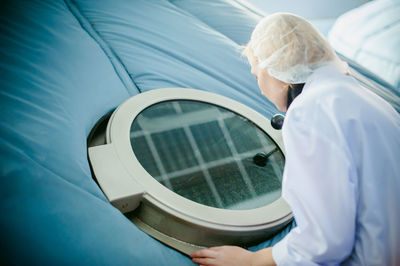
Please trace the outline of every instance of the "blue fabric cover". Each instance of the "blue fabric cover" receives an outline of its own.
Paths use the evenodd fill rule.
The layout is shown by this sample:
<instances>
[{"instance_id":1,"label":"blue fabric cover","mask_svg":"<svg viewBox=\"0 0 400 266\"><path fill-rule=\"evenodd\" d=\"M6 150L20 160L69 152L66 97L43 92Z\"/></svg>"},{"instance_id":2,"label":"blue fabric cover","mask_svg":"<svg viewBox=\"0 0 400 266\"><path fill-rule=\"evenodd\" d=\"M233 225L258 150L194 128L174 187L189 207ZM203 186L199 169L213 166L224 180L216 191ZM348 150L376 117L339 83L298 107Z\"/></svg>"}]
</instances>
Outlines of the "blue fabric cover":
<instances>
[{"instance_id":1,"label":"blue fabric cover","mask_svg":"<svg viewBox=\"0 0 400 266\"><path fill-rule=\"evenodd\" d=\"M329 40L333 47L340 53L367 68L400 91L400 54L399 50L400 44L400 1L396 0L375 0L361 6L344 14L337 20L329 34Z\"/></svg>"},{"instance_id":2,"label":"blue fabric cover","mask_svg":"<svg viewBox=\"0 0 400 266\"><path fill-rule=\"evenodd\" d=\"M0 124L0 203L1 218L0 223L0 261L15 264L86 264L181 265L192 264L190 259L158 242L140 231L116 209L110 205L92 178L87 158L86 138L93 126L100 117L139 92L161 87L184 86L219 92L258 108L263 114L272 114L274 110L262 101L255 80L249 73L249 67L244 59L240 58L237 44L229 38L167 1L83 1L77 4L67 1L13 1L3 2L0 11L0 77L1 81L0 102L2 109ZM252 26L247 28L246 37L255 21L249 17Z\"/></svg>"},{"instance_id":3,"label":"blue fabric cover","mask_svg":"<svg viewBox=\"0 0 400 266\"><path fill-rule=\"evenodd\" d=\"M250 7L245 6L239 1L226 1L222 0L218 1L210 0L168 0L181 9L188 12L198 19L206 24L211 28L223 34L235 42L240 45L246 45L250 39L251 33L258 22L264 15L256 10L250 9ZM233 5L238 8L232 8Z\"/></svg>"},{"instance_id":4,"label":"blue fabric cover","mask_svg":"<svg viewBox=\"0 0 400 266\"><path fill-rule=\"evenodd\" d=\"M245 59L240 56L239 44L245 44L257 20L257 14L232 0L183 1L151 0L93 0L71 1L10 0L2 2L0 10L0 107L0 213L0 261L12 264L40 264L173 265L192 265L190 259L158 242L140 231L116 209L110 205L92 178L87 157L86 138L97 120L127 99L141 92L164 87L189 87L215 92L242 102L269 118L277 111L259 92L255 78L250 73L250 68ZM260 248L271 243L266 241Z\"/></svg>"},{"instance_id":5,"label":"blue fabric cover","mask_svg":"<svg viewBox=\"0 0 400 266\"><path fill-rule=\"evenodd\" d=\"M72 265L81 264L160 264L167 257L177 260L187 261L183 256L161 245L136 228L117 210L110 205L92 178L87 160L86 137L97 119L137 92L126 88L122 83L109 60L97 43L84 31L63 1L11 1L2 6L0 17L0 66L1 80L0 105L2 110L0 122L1 135L0 146L1 177L0 182L0 230L1 236L0 261L12 264ZM133 248L139 244L141 249Z\"/></svg>"},{"instance_id":6,"label":"blue fabric cover","mask_svg":"<svg viewBox=\"0 0 400 266\"><path fill-rule=\"evenodd\" d=\"M271 105L266 105L257 86L255 78L251 75L247 61L240 55L241 50L238 44L224 34L213 29L195 16L164 0L156 0L152 1L140 0L132 4L132 1L92 0L77 0L76 4L81 12L93 26L98 33L108 44L118 57L141 92L163 87L186 87L215 92L251 106L260 113L271 116L277 110ZM244 24L256 25L254 20L251 16L247 21L243 19L244 9L240 15L240 21ZM215 19L224 17L233 12L226 8L225 13L216 15ZM247 37L252 27L247 27L244 32Z\"/></svg>"}]
</instances>

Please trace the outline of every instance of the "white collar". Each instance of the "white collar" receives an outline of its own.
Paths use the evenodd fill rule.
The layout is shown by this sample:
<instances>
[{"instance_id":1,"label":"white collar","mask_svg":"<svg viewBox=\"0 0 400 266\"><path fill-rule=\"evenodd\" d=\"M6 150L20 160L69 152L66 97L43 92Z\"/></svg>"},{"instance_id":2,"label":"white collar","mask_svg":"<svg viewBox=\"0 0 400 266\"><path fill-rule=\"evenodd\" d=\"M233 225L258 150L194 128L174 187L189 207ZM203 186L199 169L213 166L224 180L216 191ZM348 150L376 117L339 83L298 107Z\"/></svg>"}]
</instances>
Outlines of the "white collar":
<instances>
[{"instance_id":1,"label":"white collar","mask_svg":"<svg viewBox=\"0 0 400 266\"><path fill-rule=\"evenodd\" d=\"M305 83L303 90L306 90L312 82L314 80L319 76L323 74L324 73L338 73L345 74L349 73L349 68L347 63L338 59L332 62L325 62L323 63L315 69L314 69L312 74L308 77Z\"/></svg>"}]
</instances>

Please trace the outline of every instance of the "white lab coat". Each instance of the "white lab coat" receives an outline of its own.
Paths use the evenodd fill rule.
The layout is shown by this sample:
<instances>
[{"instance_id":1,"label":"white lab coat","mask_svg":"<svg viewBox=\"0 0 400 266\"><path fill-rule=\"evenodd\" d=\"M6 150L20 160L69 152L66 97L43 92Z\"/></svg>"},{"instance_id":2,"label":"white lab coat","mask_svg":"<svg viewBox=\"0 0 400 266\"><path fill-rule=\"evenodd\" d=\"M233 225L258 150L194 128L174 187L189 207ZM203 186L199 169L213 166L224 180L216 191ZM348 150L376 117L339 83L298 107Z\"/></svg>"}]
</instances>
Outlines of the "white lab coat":
<instances>
[{"instance_id":1,"label":"white lab coat","mask_svg":"<svg viewBox=\"0 0 400 266\"><path fill-rule=\"evenodd\" d=\"M278 265L311 265L322 264L335 265L339 264L360 265L400 265L400 115L384 100L361 86L352 77L342 74L332 66L325 66L316 70L307 81L302 93L293 101L286 115L283 129L283 138L286 150L286 161L283 179L282 194L291 207L298 226L273 247L272 254Z\"/></svg>"}]
</instances>

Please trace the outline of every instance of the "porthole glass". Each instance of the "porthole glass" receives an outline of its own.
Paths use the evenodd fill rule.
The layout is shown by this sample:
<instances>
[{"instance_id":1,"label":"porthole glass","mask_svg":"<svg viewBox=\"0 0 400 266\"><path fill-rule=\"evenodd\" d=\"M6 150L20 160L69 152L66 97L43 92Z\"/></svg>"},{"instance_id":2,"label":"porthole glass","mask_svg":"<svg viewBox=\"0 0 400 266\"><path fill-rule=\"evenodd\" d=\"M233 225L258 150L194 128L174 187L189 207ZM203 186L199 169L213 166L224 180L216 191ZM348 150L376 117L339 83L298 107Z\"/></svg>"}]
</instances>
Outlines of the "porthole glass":
<instances>
[{"instance_id":1,"label":"porthole glass","mask_svg":"<svg viewBox=\"0 0 400 266\"><path fill-rule=\"evenodd\" d=\"M214 93L186 88L168 88L144 92L129 99L118 107L113 113L96 126L89 143L89 158L97 181L109 201L140 229L166 244L186 254L205 247L221 245L237 245L245 247L259 243L280 230L292 220L292 214L290 208L281 196L281 181L284 162L284 151L280 131L273 128L269 120L245 105L226 97Z\"/></svg>"},{"instance_id":2,"label":"porthole glass","mask_svg":"<svg viewBox=\"0 0 400 266\"><path fill-rule=\"evenodd\" d=\"M174 100L161 102L150 106L137 115L131 126L130 137L132 148L138 160L150 175L163 185L181 196L201 204L218 208L239 210L252 209L267 205L280 197L282 172L284 161L283 155L271 138L257 126L246 118L222 107L203 102L186 100ZM265 153L270 154L264 167L254 164L254 156L259 153Z\"/></svg>"}]
</instances>

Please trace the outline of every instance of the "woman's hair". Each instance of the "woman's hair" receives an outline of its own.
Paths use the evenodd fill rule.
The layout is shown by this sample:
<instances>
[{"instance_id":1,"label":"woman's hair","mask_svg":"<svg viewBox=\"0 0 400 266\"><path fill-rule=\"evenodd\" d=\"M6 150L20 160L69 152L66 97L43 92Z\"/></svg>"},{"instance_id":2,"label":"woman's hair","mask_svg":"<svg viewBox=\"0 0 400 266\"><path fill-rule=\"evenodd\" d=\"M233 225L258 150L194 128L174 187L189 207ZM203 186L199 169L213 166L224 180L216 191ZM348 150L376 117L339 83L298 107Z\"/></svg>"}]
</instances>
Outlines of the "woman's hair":
<instances>
[{"instance_id":1,"label":"woman's hair","mask_svg":"<svg viewBox=\"0 0 400 266\"><path fill-rule=\"evenodd\" d=\"M253 32L250 40L242 53L247 56L253 55L258 59L258 63L261 68L266 68L269 74L277 79L289 84L304 83L313 70L327 63L332 63L345 73L347 70L347 64L340 60L324 36L322 36L314 26L306 20L298 16L288 13L275 13L264 18L258 23Z\"/></svg>"}]
</instances>

